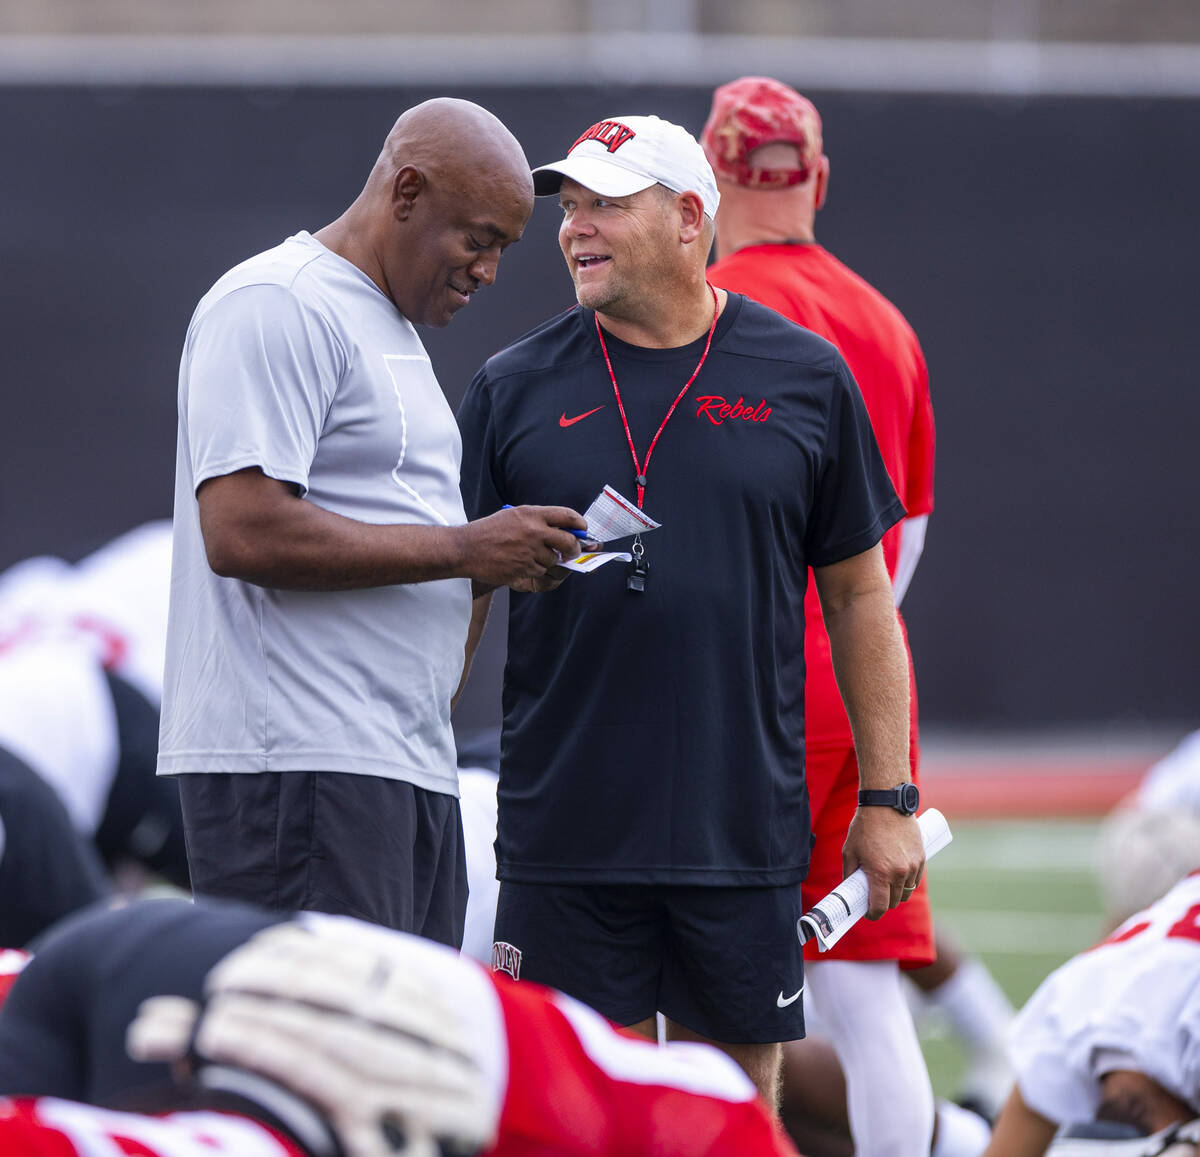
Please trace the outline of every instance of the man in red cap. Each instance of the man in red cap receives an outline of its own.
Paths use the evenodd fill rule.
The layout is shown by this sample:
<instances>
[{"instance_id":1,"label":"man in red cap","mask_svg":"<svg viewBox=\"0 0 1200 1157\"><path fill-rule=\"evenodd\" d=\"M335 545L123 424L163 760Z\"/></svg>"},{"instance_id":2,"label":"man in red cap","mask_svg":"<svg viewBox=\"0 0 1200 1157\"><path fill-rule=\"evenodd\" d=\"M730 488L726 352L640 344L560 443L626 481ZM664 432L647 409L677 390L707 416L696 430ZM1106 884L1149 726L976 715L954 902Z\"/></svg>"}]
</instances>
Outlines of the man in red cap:
<instances>
[{"instance_id":1,"label":"man in red cap","mask_svg":"<svg viewBox=\"0 0 1200 1157\"><path fill-rule=\"evenodd\" d=\"M716 175L722 199L715 226L718 261L708 270L712 283L753 298L832 341L842 352L861 390L893 485L908 515L883 536L884 552L898 607L920 554L932 501L934 430L925 363L918 341L897 308L814 241L814 218L826 198L830 167L822 147L821 119L815 107L793 89L770 78L746 77L718 88L700 141ZM846 1070L851 1128L858 1153L927 1155L934 1111L930 1084L900 985L899 970L928 964L935 958L928 899L923 882L911 899L876 922L862 922L827 953L805 962L813 1002ZM802 896L807 909L842 879L842 843L860 800L854 738L838 692L819 600L810 584L806 601L805 659L806 773L816 841ZM911 686L911 769L917 783L918 756L915 685Z\"/></svg>"}]
</instances>

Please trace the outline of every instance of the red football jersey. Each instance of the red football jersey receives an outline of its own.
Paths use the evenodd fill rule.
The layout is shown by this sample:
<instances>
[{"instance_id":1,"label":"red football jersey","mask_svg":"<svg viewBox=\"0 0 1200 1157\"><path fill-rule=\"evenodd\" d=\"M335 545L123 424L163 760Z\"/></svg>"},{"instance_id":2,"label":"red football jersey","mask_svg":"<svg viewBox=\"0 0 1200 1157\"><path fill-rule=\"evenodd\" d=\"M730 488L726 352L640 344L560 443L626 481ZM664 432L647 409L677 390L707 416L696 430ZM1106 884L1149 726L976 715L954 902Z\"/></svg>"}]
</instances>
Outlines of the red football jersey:
<instances>
[{"instance_id":1,"label":"red football jersey","mask_svg":"<svg viewBox=\"0 0 1200 1157\"><path fill-rule=\"evenodd\" d=\"M213 1112L188 1112L159 1117L113 1111L54 1098L22 1099L0 1099L0 1153L23 1157L94 1157L111 1154L126 1157L306 1157L304 1151L260 1123L238 1115Z\"/></svg>"},{"instance_id":2,"label":"red football jersey","mask_svg":"<svg viewBox=\"0 0 1200 1157\"><path fill-rule=\"evenodd\" d=\"M0 949L0 1007L5 1002L13 985L25 966L31 958L28 953L20 949Z\"/></svg>"},{"instance_id":3,"label":"red football jersey","mask_svg":"<svg viewBox=\"0 0 1200 1157\"><path fill-rule=\"evenodd\" d=\"M497 1142L487 1157L714 1157L727 1154L761 1157L796 1157L794 1147L767 1110L747 1077L729 1059L706 1046L671 1044L666 1049L622 1033L594 1011L568 997L533 984L494 977L506 1021L509 1056L509 1078Z\"/></svg>"},{"instance_id":4,"label":"red football jersey","mask_svg":"<svg viewBox=\"0 0 1200 1157\"><path fill-rule=\"evenodd\" d=\"M486 1157L713 1157L734 1153L748 1157L796 1157L795 1149L767 1110L749 1079L731 1059L706 1046L676 1043L666 1048L624 1034L592 1010L551 989L497 975L439 945L421 943L419 951L442 970L439 981L478 1026L479 1061L497 1080L497 1139ZM153 1116L114 1112L70 1101L48 1098L0 1100L0 1153L32 1157L96 1157L97 1153L138 1157L304 1157L303 1151L257 1122L238 1115L207 1111Z\"/></svg>"},{"instance_id":5,"label":"red football jersey","mask_svg":"<svg viewBox=\"0 0 1200 1157\"><path fill-rule=\"evenodd\" d=\"M931 513L933 504L934 426L926 364L916 336L897 308L874 288L817 244L751 245L715 263L708 271L709 281L722 288L743 293L833 342L840 350L861 390L888 474L910 518ZM810 583L806 600L806 731L811 742L853 741L834 677L827 638L814 584ZM902 522L884 534L883 547L890 576L895 576Z\"/></svg>"}]
</instances>

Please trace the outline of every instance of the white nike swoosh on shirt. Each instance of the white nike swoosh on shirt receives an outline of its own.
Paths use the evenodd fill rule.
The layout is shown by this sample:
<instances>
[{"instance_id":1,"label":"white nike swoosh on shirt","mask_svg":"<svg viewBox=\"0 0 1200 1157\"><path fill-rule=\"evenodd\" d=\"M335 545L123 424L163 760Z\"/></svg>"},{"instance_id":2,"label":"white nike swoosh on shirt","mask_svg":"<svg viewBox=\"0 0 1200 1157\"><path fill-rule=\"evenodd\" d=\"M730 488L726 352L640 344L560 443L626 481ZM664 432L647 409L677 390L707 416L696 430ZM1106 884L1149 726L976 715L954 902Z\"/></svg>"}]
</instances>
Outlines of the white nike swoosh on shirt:
<instances>
[{"instance_id":1,"label":"white nike swoosh on shirt","mask_svg":"<svg viewBox=\"0 0 1200 1157\"><path fill-rule=\"evenodd\" d=\"M789 1006L797 1000L801 995L804 989L803 984L792 996L785 998L781 990L777 997L777 1007L782 1008Z\"/></svg>"}]
</instances>

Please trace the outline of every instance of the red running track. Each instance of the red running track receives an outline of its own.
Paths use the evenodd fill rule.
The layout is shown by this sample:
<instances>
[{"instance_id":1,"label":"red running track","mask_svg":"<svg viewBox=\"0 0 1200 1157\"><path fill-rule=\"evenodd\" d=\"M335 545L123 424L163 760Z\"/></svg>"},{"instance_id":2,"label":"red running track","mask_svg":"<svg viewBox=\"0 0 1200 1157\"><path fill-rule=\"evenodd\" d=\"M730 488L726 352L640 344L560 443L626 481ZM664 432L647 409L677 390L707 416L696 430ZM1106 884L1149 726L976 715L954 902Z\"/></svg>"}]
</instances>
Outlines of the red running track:
<instances>
[{"instance_id":1,"label":"red running track","mask_svg":"<svg viewBox=\"0 0 1200 1157\"><path fill-rule=\"evenodd\" d=\"M949 818L1078 817L1103 815L1136 787L1144 772L1172 746L1170 742L1136 749L1124 748L1117 752L1100 749L1029 749L996 744L992 750L974 744L967 746L932 744L922 757L922 805L940 808Z\"/></svg>"}]
</instances>

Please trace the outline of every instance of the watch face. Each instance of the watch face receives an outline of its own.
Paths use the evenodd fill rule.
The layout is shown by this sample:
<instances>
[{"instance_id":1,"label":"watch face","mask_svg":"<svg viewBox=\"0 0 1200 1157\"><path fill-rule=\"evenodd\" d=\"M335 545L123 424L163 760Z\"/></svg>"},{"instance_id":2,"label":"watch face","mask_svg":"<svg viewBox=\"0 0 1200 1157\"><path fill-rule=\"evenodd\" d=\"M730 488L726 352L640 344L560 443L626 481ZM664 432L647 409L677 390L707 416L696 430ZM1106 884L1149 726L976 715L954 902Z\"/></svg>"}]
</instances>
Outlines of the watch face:
<instances>
[{"instance_id":1,"label":"watch face","mask_svg":"<svg viewBox=\"0 0 1200 1157\"><path fill-rule=\"evenodd\" d=\"M915 814L919 805L919 790L916 785L910 783L900 786L899 799L900 806L905 814Z\"/></svg>"}]
</instances>

